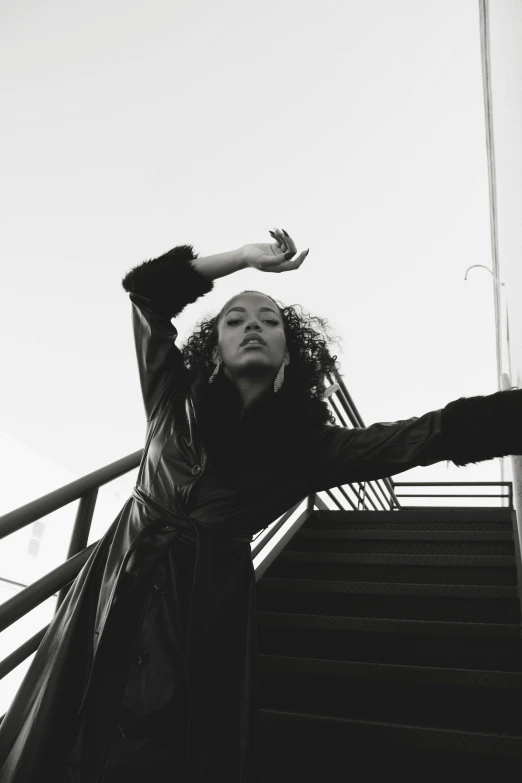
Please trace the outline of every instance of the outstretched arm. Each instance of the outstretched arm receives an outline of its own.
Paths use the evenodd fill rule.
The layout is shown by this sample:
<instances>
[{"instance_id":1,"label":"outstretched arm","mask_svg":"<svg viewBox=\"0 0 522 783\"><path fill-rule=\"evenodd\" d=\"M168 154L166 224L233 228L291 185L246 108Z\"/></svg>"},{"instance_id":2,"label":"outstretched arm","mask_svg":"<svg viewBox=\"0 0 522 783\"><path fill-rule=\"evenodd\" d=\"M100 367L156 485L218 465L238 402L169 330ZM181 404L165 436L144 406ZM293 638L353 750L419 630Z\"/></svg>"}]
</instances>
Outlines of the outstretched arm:
<instances>
[{"instance_id":1,"label":"outstretched arm","mask_svg":"<svg viewBox=\"0 0 522 783\"><path fill-rule=\"evenodd\" d=\"M374 424L366 428L348 428L326 425L317 433L310 454L309 492L318 491L357 481L366 481L389 477L418 466L426 466L449 459L459 466L514 454L522 454L522 390L512 390L479 397L463 398L451 402L442 409L401 421Z\"/></svg>"}]
</instances>

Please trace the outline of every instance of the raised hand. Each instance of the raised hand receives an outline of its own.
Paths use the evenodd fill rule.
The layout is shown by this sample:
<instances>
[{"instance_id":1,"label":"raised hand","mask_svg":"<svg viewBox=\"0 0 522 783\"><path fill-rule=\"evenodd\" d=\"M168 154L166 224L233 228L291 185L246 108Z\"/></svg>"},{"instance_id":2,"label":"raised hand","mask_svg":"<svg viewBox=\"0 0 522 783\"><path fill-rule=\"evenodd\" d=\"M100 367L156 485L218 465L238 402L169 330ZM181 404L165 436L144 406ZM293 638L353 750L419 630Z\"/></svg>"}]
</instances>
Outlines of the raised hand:
<instances>
[{"instance_id":1,"label":"raised hand","mask_svg":"<svg viewBox=\"0 0 522 783\"><path fill-rule=\"evenodd\" d=\"M275 240L275 244L268 243L252 244L245 245L242 249L246 266L254 268L264 272L281 272L294 270L300 267L309 252L309 249L297 254L295 243L289 235L283 230L277 228L269 232Z\"/></svg>"}]
</instances>

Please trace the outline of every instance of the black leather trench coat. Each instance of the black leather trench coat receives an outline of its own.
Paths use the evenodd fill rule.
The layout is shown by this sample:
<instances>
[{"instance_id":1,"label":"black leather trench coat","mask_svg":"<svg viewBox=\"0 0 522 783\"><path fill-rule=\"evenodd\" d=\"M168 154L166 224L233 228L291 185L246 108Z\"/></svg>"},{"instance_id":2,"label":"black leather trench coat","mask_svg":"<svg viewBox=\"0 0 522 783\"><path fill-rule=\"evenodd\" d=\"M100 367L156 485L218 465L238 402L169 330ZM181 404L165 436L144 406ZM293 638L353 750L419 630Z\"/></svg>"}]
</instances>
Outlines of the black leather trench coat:
<instances>
[{"instance_id":1,"label":"black leather trench coat","mask_svg":"<svg viewBox=\"0 0 522 783\"><path fill-rule=\"evenodd\" d=\"M184 383L185 370L171 318L214 286L189 264L194 257L191 246L180 246L164 256L135 268L122 282L130 297L139 374L147 420L146 440L135 488L83 567L54 618L0 727L1 783L87 783L169 781L248 783L258 780L255 579L250 548L251 537L308 494L350 482L381 478L453 457L441 430L441 409L416 418L352 429L325 424L311 432L304 447L276 462L256 466L229 476L209 459L200 437L197 383Z\"/></svg>"}]
</instances>

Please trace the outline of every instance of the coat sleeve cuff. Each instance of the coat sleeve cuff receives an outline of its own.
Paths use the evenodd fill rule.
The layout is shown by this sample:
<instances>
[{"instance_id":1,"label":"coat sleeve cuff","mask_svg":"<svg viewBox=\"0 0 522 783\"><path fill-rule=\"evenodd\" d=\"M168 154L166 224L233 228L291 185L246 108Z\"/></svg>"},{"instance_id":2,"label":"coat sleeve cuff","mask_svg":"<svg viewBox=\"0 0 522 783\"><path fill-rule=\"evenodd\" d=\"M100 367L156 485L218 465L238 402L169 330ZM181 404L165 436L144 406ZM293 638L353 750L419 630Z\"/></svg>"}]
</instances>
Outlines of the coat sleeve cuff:
<instances>
[{"instance_id":1,"label":"coat sleeve cuff","mask_svg":"<svg viewBox=\"0 0 522 783\"><path fill-rule=\"evenodd\" d=\"M499 457L522 454L522 390L499 391L487 396L463 398L451 402L442 410L442 434L446 442L450 460L458 467Z\"/></svg>"},{"instance_id":2,"label":"coat sleeve cuff","mask_svg":"<svg viewBox=\"0 0 522 783\"><path fill-rule=\"evenodd\" d=\"M122 286L125 291L143 296L151 300L155 308L163 315L173 318L180 314L186 305L195 302L198 298L211 291L214 286L214 281L200 274L190 262L199 256L194 253L192 245L179 245L158 258L145 261L131 269L122 280Z\"/></svg>"}]
</instances>

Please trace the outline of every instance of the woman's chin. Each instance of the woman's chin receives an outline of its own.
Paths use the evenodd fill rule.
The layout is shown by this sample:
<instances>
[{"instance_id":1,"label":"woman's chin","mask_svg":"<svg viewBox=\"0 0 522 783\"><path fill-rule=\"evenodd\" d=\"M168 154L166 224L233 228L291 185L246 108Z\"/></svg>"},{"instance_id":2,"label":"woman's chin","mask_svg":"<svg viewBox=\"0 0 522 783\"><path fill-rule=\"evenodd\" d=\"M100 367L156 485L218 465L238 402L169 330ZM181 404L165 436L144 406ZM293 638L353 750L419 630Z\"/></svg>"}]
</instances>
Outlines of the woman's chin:
<instances>
[{"instance_id":1,"label":"woman's chin","mask_svg":"<svg viewBox=\"0 0 522 783\"><path fill-rule=\"evenodd\" d=\"M241 358L240 362L237 363L238 368L248 366L256 366L271 369L272 363L268 357L260 352L254 351L247 351Z\"/></svg>"}]
</instances>

